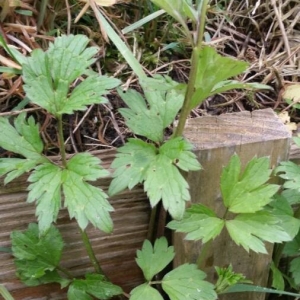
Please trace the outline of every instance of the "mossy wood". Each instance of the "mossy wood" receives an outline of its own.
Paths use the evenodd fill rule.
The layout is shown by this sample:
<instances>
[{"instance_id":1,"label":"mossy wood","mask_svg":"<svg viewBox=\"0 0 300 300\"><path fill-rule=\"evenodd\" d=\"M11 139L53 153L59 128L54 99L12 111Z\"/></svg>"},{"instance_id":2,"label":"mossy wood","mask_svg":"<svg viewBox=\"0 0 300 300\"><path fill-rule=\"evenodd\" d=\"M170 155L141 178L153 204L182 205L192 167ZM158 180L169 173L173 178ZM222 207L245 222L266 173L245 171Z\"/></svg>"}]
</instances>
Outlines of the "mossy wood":
<instances>
[{"instance_id":1,"label":"mossy wood","mask_svg":"<svg viewBox=\"0 0 300 300\"><path fill-rule=\"evenodd\" d=\"M91 226L87 230L97 257L106 273L114 284L118 284L127 292L137 285L143 282L143 276L135 262L136 250L141 248L143 242L147 235L149 215L150 215L149 202L141 187L131 190L109 199L115 210L112 214L114 225L114 230L112 234L105 234ZM30 222L36 222L35 211L36 206L26 203L27 194L26 189L28 185L24 176L3 187L3 178L0 179L0 218L1 222L0 235L0 247L10 247L10 233L14 230L25 230ZM66 299L66 290L61 290L59 284L53 284L34 287L25 287L16 277L14 263L11 254L0 252L0 283L5 285L16 300ZM77 224L74 220L70 221L67 210L62 210L57 224L63 236L65 243L64 253L62 259L62 266L66 267L76 276L81 276L88 272L94 272L85 250ZM104 167L108 169L115 155L115 151L102 151L95 153L103 162ZM100 186L106 191L112 178L106 178L98 181L94 185Z\"/></svg>"},{"instance_id":2,"label":"mossy wood","mask_svg":"<svg viewBox=\"0 0 300 300\"><path fill-rule=\"evenodd\" d=\"M254 156L261 157L266 156L270 157L271 167L288 158L291 135L279 119L271 109L265 109L252 112L244 112L197 118L188 120L184 135L195 147L195 152L204 169L198 172L190 172L187 177L190 187L192 203L201 203L208 206L216 211L218 216L223 216L225 209L221 200L220 187L220 179L222 168L227 165L231 156L236 152L240 157L244 167ZM268 255L262 254L248 253L232 241L225 231L213 241L207 257L204 262L204 270L208 275L209 281L216 282L214 266L225 267L232 263L234 272L242 273L256 285L267 286L269 267L272 255L272 245L267 245ZM174 234L174 242L176 254L175 267L186 262L196 263L201 247L201 242L186 241L183 234ZM266 295L258 293L233 294L219 296L223 300L263 300Z\"/></svg>"}]
</instances>

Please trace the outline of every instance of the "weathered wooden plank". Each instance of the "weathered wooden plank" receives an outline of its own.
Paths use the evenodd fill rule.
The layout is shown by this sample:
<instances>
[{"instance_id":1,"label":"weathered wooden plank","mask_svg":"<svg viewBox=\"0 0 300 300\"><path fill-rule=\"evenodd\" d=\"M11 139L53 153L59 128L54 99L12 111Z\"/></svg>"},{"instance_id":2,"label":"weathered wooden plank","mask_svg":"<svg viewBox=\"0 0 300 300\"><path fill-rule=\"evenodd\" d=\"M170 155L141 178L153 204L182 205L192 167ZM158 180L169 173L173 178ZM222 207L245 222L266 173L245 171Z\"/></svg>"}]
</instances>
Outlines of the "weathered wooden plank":
<instances>
[{"instance_id":1,"label":"weathered wooden plank","mask_svg":"<svg viewBox=\"0 0 300 300\"><path fill-rule=\"evenodd\" d=\"M202 171L189 173L187 179L190 185L192 203L201 203L215 210L220 217L224 216L225 209L222 203L219 184L222 169L228 162L231 156L236 153L240 156L243 166L255 156L269 156L273 167L288 157L291 135L271 109L252 112L244 112L218 116L203 117L189 120L184 134L186 138L194 144L196 154L203 167ZM268 278L268 271L272 253L272 246L268 245L269 255L259 255L252 252L248 253L243 249L235 245L224 230L222 235L213 241L209 254L204 263L204 270L208 275L208 279L212 282L216 280L214 266L224 267L232 264L235 271L244 274L256 284L265 286ZM190 242L183 240L184 234L174 234L174 244L176 253L175 266L187 262L195 263L202 248L201 242ZM220 297L220 299L241 300L264 300L264 294L249 294L235 294Z\"/></svg>"},{"instance_id":2,"label":"weathered wooden plank","mask_svg":"<svg viewBox=\"0 0 300 300\"><path fill-rule=\"evenodd\" d=\"M96 254L105 272L114 283L119 285L127 292L143 281L143 276L135 262L136 250L141 248L143 242L147 235L149 215L149 202L141 186L109 199L115 210L112 214L114 225L114 230L112 234L105 234L90 226L87 231ZM0 247L10 247L10 233L14 230L25 230L29 222L36 222L34 205L26 203L27 189L26 175L3 187L3 178L0 184L0 218L1 222L0 235ZM78 229L76 222L70 219L66 210L61 210L57 223L66 244L64 250L62 261L62 265L70 270L76 276L81 276L87 272L93 272ZM66 299L66 289L61 290L59 285L54 284L28 288L16 279L14 265L12 256L7 253L0 252L0 283L5 285L12 293L16 300ZM115 151L99 151L96 155L102 159L104 167L109 168L111 162L115 155ZM106 190L110 184L111 178L100 179L94 184Z\"/></svg>"}]
</instances>

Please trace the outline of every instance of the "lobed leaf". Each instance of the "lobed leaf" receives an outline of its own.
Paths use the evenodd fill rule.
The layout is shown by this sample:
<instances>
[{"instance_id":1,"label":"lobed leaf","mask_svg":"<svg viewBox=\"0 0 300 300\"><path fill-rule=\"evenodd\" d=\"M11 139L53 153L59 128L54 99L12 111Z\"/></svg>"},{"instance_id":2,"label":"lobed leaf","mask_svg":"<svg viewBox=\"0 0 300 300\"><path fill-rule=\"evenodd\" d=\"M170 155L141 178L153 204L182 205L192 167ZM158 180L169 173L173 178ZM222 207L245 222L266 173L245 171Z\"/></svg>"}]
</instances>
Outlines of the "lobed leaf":
<instances>
[{"instance_id":1,"label":"lobed leaf","mask_svg":"<svg viewBox=\"0 0 300 300\"><path fill-rule=\"evenodd\" d=\"M25 232L15 231L11 233L12 248L13 256L14 254L18 277L24 282L31 285L36 285L42 282L59 282L64 285L67 282L57 274L56 269L60 261L64 244L61 236L59 232L55 227L51 226L45 234L41 235L40 234L37 224L29 224L28 228Z\"/></svg>"},{"instance_id":2,"label":"lobed leaf","mask_svg":"<svg viewBox=\"0 0 300 300\"><path fill-rule=\"evenodd\" d=\"M162 281L162 286L163 290L167 293L171 300L212 300L217 299L217 295L214 290L214 285L204 280L206 276L205 273L198 269L196 265L192 264L185 264L178 267L165 275Z\"/></svg>"},{"instance_id":3,"label":"lobed leaf","mask_svg":"<svg viewBox=\"0 0 300 300\"><path fill-rule=\"evenodd\" d=\"M91 185L86 182L86 178L95 178L95 168L90 168L90 174L85 172L88 170L81 171L77 164L78 163L78 159L83 158L82 163L86 160L85 155L78 154L81 156L76 158L76 164L71 159L67 165L67 169L63 170L62 178L63 184L63 191L65 198L65 207L67 207L71 218L75 217L81 229L84 230L90 222L96 227L105 232L111 232L113 225L109 212L114 210L107 200L108 197L102 189ZM98 178L99 173L97 175Z\"/></svg>"},{"instance_id":4,"label":"lobed leaf","mask_svg":"<svg viewBox=\"0 0 300 300\"><path fill-rule=\"evenodd\" d=\"M50 227L52 223L56 221L61 204L62 171L60 167L53 164L49 162L41 165L37 166L27 180L31 183L28 188L29 191L27 200L30 203L37 201L36 214L38 217L39 224L39 228L41 233L45 233Z\"/></svg>"},{"instance_id":5,"label":"lobed leaf","mask_svg":"<svg viewBox=\"0 0 300 300\"><path fill-rule=\"evenodd\" d=\"M182 106L184 98L184 95L176 90L157 90L145 85L143 88L147 99L147 103L139 93L133 90L128 90L125 94L119 89L119 94L127 105L129 108L123 108L119 110L125 119L127 125L135 134L143 136L155 142L159 143L163 141L163 130L172 123L175 117ZM144 80L144 84L148 82Z\"/></svg>"},{"instance_id":6,"label":"lobed leaf","mask_svg":"<svg viewBox=\"0 0 300 300\"><path fill-rule=\"evenodd\" d=\"M69 35L56 38L53 44L51 43L47 52L40 50L34 50L23 66L24 89L28 98L34 103L42 107L54 115L58 116L65 113L70 115L76 110L84 110L88 104L107 102L102 96L106 94L108 89L116 87L121 81L104 76L92 75L76 86L68 98L70 84L82 74L87 74L87 69L94 61L93 57L98 51L96 47L92 47L86 48L89 41L87 37L83 35Z\"/></svg>"},{"instance_id":7,"label":"lobed leaf","mask_svg":"<svg viewBox=\"0 0 300 300\"><path fill-rule=\"evenodd\" d=\"M272 262L270 268L272 276L272 285L270 285L278 290L284 290L285 288L285 284L283 275L281 271L275 266L274 262Z\"/></svg>"},{"instance_id":8,"label":"lobed leaf","mask_svg":"<svg viewBox=\"0 0 300 300\"><path fill-rule=\"evenodd\" d=\"M185 171L193 171L200 170L201 166L197 159L196 155L191 151L193 148L192 144L185 140L181 137L177 137L169 140L164 143L159 149L159 153L171 159L174 165L175 165L179 168Z\"/></svg>"},{"instance_id":9,"label":"lobed leaf","mask_svg":"<svg viewBox=\"0 0 300 300\"><path fill-rule=\"evenodd\" d=\"M286 180L285 181L283 185L284 189L291 189L296 190L300 193L300 166L299 166L293 162L289 161L285 161L287 162L281 162L279 166L275 169L276 174L280 177Z\"/></svg>"},{"instance_id":10,"label":"lobed leaf","mask_svg":"<svg viewBox=\"0 0 300 300\"><path fill-rule=\"evenodd\" d=\"M174 219L182 219L185 209L185 202L190 200L189 188L188 184L176 166L174 166L172 160L164 155L157 155L155 161L151 164L147 170L146 174L146 178L144 182L144 189L147 193L152 207L154 207L161 199L163 203L163 206L170 214Z\"/></svg>"},{"instance_id":11,"label":"lobed leaf","mask_svg":"<svg viewBox=\"0 0 300 300\"><path fill-rule=\"evenodd\" d=\"M68 300L92 300L94 296L98 299L104 299L102 300L110 299L114 296L119 295L123 293L122 289L118 286L111 283L107 281L103 275L97 274L86 274L85 279L75 279L71 284L68 290Z\"/></svg>"},{"instance_id":12,"label":"lobed leaf","mask_svg":"<svg viewBox=\"0 0 300 300\"><path fill-rule=\"evenodd\" d=\"M286 241L290 241L291 239L290 235L280 226L280 219L266 211L260 211L255 213L249 214L239 214L236 218L232 220L226 221L226 227L228 231L230 236L234 241L237 245L241 245L247 252L250 249L258 253L267 253L263 240L272 243L280 243Z\"/></svg>"},{"instance_id":13,"label":"lobed leaf","mask_svg":"<svg viewBox=\"0 0 300 300\"><path fill-rule=\"evenodd\" d=\"M224 168L221 178L221 190L224 204L230 212L237 213L252 213L261 210L264 206L272 201L272 196L279 190L279 185L267 184L266 183L270 178L271 171L269 168L269 159L265 157L261 158L253 158L247 165L243 173L240 174L241 165L238 156L234 155L230 160L228 166Z\"/></svg>"},{"instance_id":14,"label":"lobed leaf","mask_svg":"<svg viewBox=\"0 0 300 300\"><path fill-rule=\"evenodd\" d=\"M33 118L29 118L26 122L25 118L25 114L20 114L15 120L15 128L10 124L9 119L2 117L0 119L0 147L9 151L22 155L28 159L35 160L46 160L46 158L42 159L41 153L43 148L43 144L41 139L39 135L39 130L38 125L35 124Z\"/></svg>"},{"instance_id":15,"label":"lobed leaf","mask_svg":"<svg viewBox=\"0 0 300 300\"><path fill-rule=\"evenodd\" d=\"M248 63L231 58L222 56L218 54L214 48L206 46L197 51L199 56L197 75L197 80L195 84L195 88L196 90L192 98L192 104L191 109L194 108L204 101L207 97L218 92L221 87L218 87L222 81L240 74L245 71L248 66ZM215 92L213 92L214 88L217 85ZM225 84L223 81L223 88Z\"/></svg>"},{"instance_id":16,"label":"lobed leaf","mask_svg":"<svg viewBox=\"0 0 300 300\"><path fill-rule=\"evenodd\" d=\"M139 299L148 300L163 300L163 298L158 291L146 283L142 284L133 289L130 293L130 300L141 300Z\"/></svg>"},{"instance_id":17,"label":"lobed leaf","mask_svg":"<svg viewBox=\"0 0 300 300\"><path fill-rule=\"evenodd\" d=\"M115 169L113 176L114 177L109 187L109 195L114 195L120 192L126 188L132 189L136 185L144 180L146 175L145 175L148 168L155 159L157 151L156 147L152 144L148 143L138 139L128 139L128 142L124 146L117 149L118 152L111 166L111 167Z\"/></svg>"},{"instance_id":18,"label":"lobed leaf","mask_svg":"<svg viewBox=\"0 0 300 300\"><path fill-rule=\"evenodd\" d=\"M187 233L185 239L190 240L202 240L203 244L212 239L213 239L219 235L224 227L225 221L217 217L215 213L210 209L200 204L194 204L189 208L187 209L184 215L182 220L174 220L168 223L167 227L178 232L182 232Z\"/></svg>"},{"instance_id":19,"label":"lobed leaf","mask_svg":"<svg viewBox=\"0 0 300 300\"><path fill-rule=\"evenodd\" d=\"M137 251L137 257L136 261L139 266L142 270L145 278L148 281L152 280L152 278L166 267L173 259L175 255L173 246L168 247L167 239L163 237L156 240L153 247L150 242L151 241L146 240L144 241L142 249Z\"/></svg>"}]
</instances>

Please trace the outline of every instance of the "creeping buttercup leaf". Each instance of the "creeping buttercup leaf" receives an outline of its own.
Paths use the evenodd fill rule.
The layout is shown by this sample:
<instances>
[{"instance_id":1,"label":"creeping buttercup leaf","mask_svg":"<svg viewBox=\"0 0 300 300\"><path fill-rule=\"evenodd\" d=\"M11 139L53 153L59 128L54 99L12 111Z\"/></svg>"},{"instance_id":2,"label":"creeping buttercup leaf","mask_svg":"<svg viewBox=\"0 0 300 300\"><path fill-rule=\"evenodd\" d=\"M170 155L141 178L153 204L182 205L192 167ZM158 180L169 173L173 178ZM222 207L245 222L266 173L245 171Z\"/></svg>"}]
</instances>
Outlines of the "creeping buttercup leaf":
<instances>
[{"instance_id":1,"label":"creeping buttercup leaf","mask_svg":"<svg viewBox=\"0 0 300 300\"><path fill-rule=\"evenodd\" d=\"M31 183L28 188L29 191L27 199L29 203L36 201L37 205L36 210L36 215L38 216L39 226L41 233L45 232L48 230L52 223L56 221L61 204L62 171L60 167L49 162L50 163L45 163L36 167L27 180Z\"/></svg>"},{"instance_id":2,"label":"creeping buttercup leaf","mask_svg":"<svg viewBox=\"0 0 300 300\"><path fill-rule=\"evenodd\" d=\"M257 211L259 212L248 214L241 214L234 218L236 219L226 221L226 227L228 231L230 236L234 241L238 245L240 245L247 251L251 250L258 253L267 253L264 241L272 243L279 243L292 240L290 236L284 229L281 225L281 220L267 211Z\"/></svg>"},{"instance_id":3,"label":"creeping buttercup leaf","mask_svg":"<svg viewBox=\"0 0 300 300\"><path fill-rule=\"evenodd\" d=\"M217 299L217 295L214 289L214 285L204 280L206 276L206 274L197 268L197 265L191 264L185 264L178 267L164 276L162 282L162 286L163 290L167 293L171 300L212 300Z\"/></svg>"},{"instance_id":4,"label":"creeping buttercup leaf","mask_svg":"<svg viewBox=\"0 0 300 300\"><path fill-rule=\"evenodd\" d=\"M20 279L30 285L36 285L40 283L53 282L58 282L66 286L66 280L60 277L56 271L56 268L59 264L61 258L63 246L63 241L59 232L55 227L51 226L45 234L41 235L40 234L37 224L30 224L27 230L23 232L17 231L12 232L11 236L12 246L12 251L14 256L17 269L17 274Z\"/></svg>"},{"instance_id":5,"label":"creeping buttercup leaf","mask_svg":"<svg viewBox=\"0 0 300 300\"><path fill-rule=\"evenodd\" d=\"M42 159L40 160L25 159L13 158L4 158L0 159L0 176L6 174L7 174L4 180L5 185L6 184L10 182L24 173L29 171L33 169L38 163L42 161Z\"/></svg>"},{"instance_id":6,"label":"creeping buttercup leaf","mask_svg":"<svg viewBox=\"0 0 300 300\"><path fill-rule=\"evenodd\" d=\"M284 290L285 286L283 275L281 271L275 266L274 262L272 262L270 267L272 276L272 287L277 289L278 290Z\"/></svg>"},{"instance_id":7,"label":"creeping buttercup leaf","mask_svg":"<svg viewBox=\"0 0 300 300\"><path fill-rule=\"evenodd\" d=\"M111 167L115 169L113 176L114 178L111 183L109 187L109 194L112 195L116 194L127 188L131 189L139 183L142 183L145 178L145 174L149 166L155 159L157 152L157 150L155 146L138 139L128 139L128 142L124 146L117 149L116 157L112 163Z\"/></svg>"},{"instance_id":8,"label":"creeping buttercup leaf","mask_svg":"<svg viewBox=\"0 0 300 300\"><path fill-rule=\"evenodd\" d=\"M214 87L217 85L217 88L215 88L216 94L218 91L223 86L219 83L230 78L240 74L246 70L248 66L248 63L241 61L228 57L223 56L218 54L214 48L206 46L201 48L198 53L199 59L195 87L196 90L192 98L192 104L191 109L197 106L205 100L209 96L213 94ZM224 83L223 87L226 85Z\"/></svg>"},{"instance_id":9,"label":"creeping buttercup leaf","mask_svg":"<svg viewBox=\"0 0 300 300\"><path fill-rule=\"evenodd\" d=\"M144 182L144 188L149 198L151 206L154 207L161 199L163 204L164 209L167 210L174 219L181 219L184 213L186 201L190 200L189 188L188 184L178 169L173 163L171 159L164 155L157 155L155 160L147 170L146 174L146 178Z\"/></svg>"},{"instance_id":10,"label":"creeping buttercup leaf","mask_svg":"<svg viewBox=\"0 0 300 300\"><path fill-rule=\"evenodd\" d=\"M63 184L62 186L65 199L65 205L69 212L71 218L75 217L81 229L85 229L90 221L95 227L96 227L105 232L111 232L113 225L109 212L113 211L113 207L109 203L107 199L108 197L106 193L101 188L93 186L85 181L95 180L98 178L109 175L107 171L101 169L101 167L92 165L97 161L100 165L100 160L88 154L81 154L79 153L72 157L67 164L67 168L63 170L62 179ZM80 166L85 164L90 168L80 167Z\"/></svg>"},{"instance_id":11,"label":"creeping buttercup leaf","mask_svg":"<svg viewBox=\"0 0 300 300\"><path fill-rule=\"evenodd\" d=\"M29 159L34 160L41 160L42 158L41 153L43 148L43 144L41 139L39 135L39 130L38 125L36 125L32 117L28 118L28 120L25 119L25 114L20 114L15 120L15 128L10 124L9 119L2 117L0 119L0 147L7 150L21 155Z\"/></svg>"},{"instance_id":12,"label":"creeping buttercup leaf","mask_svg":"<svg viewBox=\"0 0 300 300\"><path fill-rule=\"evenodd\" d=\"M271 87L267 85L256 83L245 83L234 80L226 80L218 83L214 86L209 96L211 96L217 94L222 93L229 90L236 89L259 90L261 89L268 90L272 90L272 87Z\"/></svg>"},{"instance_id":13,"label":"creeping buttercup leaf","mask_svg":"<svg viewBox=\"0 0 300 300\"><path fill-rule=\"evenodd\" d=\"M159 292L148 284L146 283L143 284L138 286L131 291L130 296L130 300L142 300L140 299L147 300L163 300L163 298Z\"/></svg>"},{"instance_id":14,"label":"creeping buttercup leaf","mask_svg":"<svg viewBox=\"0 0 300 300\"><path fill-rule=\"evenodd\" d=\"M300 166L291 161L287 161L285 162L281 162L279 166L275 170L277 175L282 178L285 179L283 186L285 189L292 189L296 190L300 193Z\"/></svg>"},{"instance_id":15,"label":"creeping buttercup leaf","mask_svg":"<svg viewBox=\"0 0 300 300\"><path fill-rule=\"evenodd\" d=\"M112 163L112 167L116 169L113 175L114 178L109 188L110 195L114 195L127 187L130 189L139 183L144 183L144 188L149 198L152 208L161 200L165 209L168 210L172 217L179 220L183 215L185 208L185 202L190 199L187 182L177 168L187 171L190 170L199 170L201 167L195 156L191 151L192 145L180 137L165 142L159 149L154 144L148 143L138 139L131 139L122 147L118 151L116 158Z\"/></svg>"},{"instance_id":16,"label":"creeping buttercup leaf","mask_svg":"<svg viewBox=\"0 0 300 300\"><path fill-rule=\"evenodd\" d=\"M167 239L164 237L155 240L154 246L147 240L144 241L142 249L137 251L137 257L136 261L139 266L142 270L144 274L145 280L149 281L158 273L166 267L173 259L175 255L173 246L168 247Z\"/></svg>"},{"instance_id":17,"label":"creeping buttercup leaf","mask_svg":"<svg viewBox=\"0 0 300 300\"><path fill-rule=\"evenodd\" d=\"M280 225L290 236L292 240L298 233L300 226L300 221L299 219L294 217L294 213L293 209L289 203L286 198L281 195L275 195L274 199L269 205L266 209L279 219L281 220Z\"/></svg>"},{"instance_id":18,"label":"creeping buttercup leaf","mask_svg":"<svg viewBox=\"0 0 300 300\"><path fill-rule=\"evenodd\" d=\"M119 94L127 105L129 108L122 108L119 110L125 119L127 125L135 134L143 136L155 142L162 142L164 137L164 129L171 124L181 107L183 103L184 98L183 94L178 93L173 90L162 91L150 90L146 86L144 89L147 102L144 99L140 93L131 89L124 93L119 89Z\"/></svg>"},{"instance_id":19,"label":"creeping buttercup leaf","mask_svg":"<svg viewBox=\"0 0 300 300\"><path fill-rule=\"evenodd\" d=\"M154 4L163 9L177 21L183 26L186 27L186 23L187 19L191 19L193 22L197 22L197 13L196 11L191 4L191 1L183 0L175 0L171 1L165 0L151 0Z\"/></svg>"},{"instance_id":20,"label":"creeping buttercup leaf","mask_svg":"<svg viewBox=\"0 0 300 300\"><path fill-rule=\"evenodd\" d=\"M44 52L40 49L34 50L31 55L23 65L23 69L24 89L28 98L34 103L42 107L54 115L58 116L65 113L70 114L77 110L84 110L88 104L105 102L106 100L101 96L107 93L107 89L116 87L120 82L116 79L98 76L91 76L79 83L68 97L70 84L81 75L86 73L87 68L96 60L92 57L99 51L96 47L92 47L86 48L89 41L87 37L83 35L70 35L56 38L54 42L50 44L48 51Z\"/></svg>"},{"instance_id":21,"label":"creeping buttercup leaf","mask_svg":"<svg viewBox=\"0 0 300 300\"><path fill-rule=\"evenodd\" d=\"M217 217L215 213L210 209L200 204L195 204L186 210L182 220L173 220L167 225L169 229L175 230L178 232L182 232L187 233L185 239L190 240L200 240L204 243L218 236L222 230L225 224L225 221Z\"/></svg>"},{"instance_id":22,"label":"creeping buttercup leaf","mask_svg":"<svg viewBox=\"0 0 300 300\"><path fill-rule=\"evenodd\" d=\"M159 149L159 153L166 156L171 159L174 165L185 171L193 171L200 170L201 166L197 159L195 154L192 152L193 146L189 142L185 140L181 137L177 137L169 140L164 143Z\"/></svg>"},{"instance_id":23,"label":"creeping buttercup leaf","mask_svg":"<svg viewBox=\"0 0 300 300\"><path fill-rule=\"evenodd\" d=\"M293 240L286 243L285 244L283 252L283 254L290 256L299 256L300 254L300 231L299 231Z\"/></svg>"},{"instance_id":24,"label":"creeping buttercup leaf","mask_svg":"<svg viewBox=\"0 0 300 300\"><path fill-rule=\"evenodd\" d=\"M241 174L241 164L237 155L233 155L228 165L223 170L221 178L221 190L223 198L223 202L230 212L237 213L252 213L261 210L264 206L272 201L272 197L278 190L280 186L272 184L267 184L267 182L270 178L271 171L269 168L269 159L265 157L259 158L254 157L247 165L244 171Z\"/></svg>"},{"instance_id":25,"label":"creeping buttercup leaf","mask_svg":"<svg viewBox=\"0 0 300 300\"><path fill-rule=\"evenodd\" d=\"M75 279L71 284L68 290L68 300L92 300L94 297L98 299L104 299L102 300L110 299L114 296L120 295L123 291L119 286L115 285L110 282L106 280L104 276L99 274L86 274L85 279Z\"/></svg>"}]
</instances>

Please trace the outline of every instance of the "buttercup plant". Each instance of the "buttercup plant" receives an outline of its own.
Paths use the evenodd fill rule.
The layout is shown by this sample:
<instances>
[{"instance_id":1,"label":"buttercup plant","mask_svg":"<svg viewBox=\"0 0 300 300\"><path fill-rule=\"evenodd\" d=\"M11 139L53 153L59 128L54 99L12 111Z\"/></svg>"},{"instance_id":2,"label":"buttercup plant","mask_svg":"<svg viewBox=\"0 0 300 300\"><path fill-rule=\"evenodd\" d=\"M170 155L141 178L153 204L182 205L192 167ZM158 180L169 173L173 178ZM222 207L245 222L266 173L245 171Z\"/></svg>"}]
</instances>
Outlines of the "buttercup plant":
<instances>
[{"instance_id":1,"label":"buttercup plant","mask_svg":"<svg viewBox=\"0 0 300 300\"><path fill-rule=\"evenodd\" d=\"M23 174L30 171L27 202L36 202L37 224L30 224L25 232L16 231L11 234L12 248L19 278L28 285L34 285L57 282L63 287L68 287L68 299L109 299L117 295L135 300L162 300L163 296L153 287L159 284L171 300L217 300L217 294L234 291L233 287L248 289L237 285L246 281L242 274L235 274L230 267L226 269L217 268L219 279L215 285L204 280L206 274L195 264L184 264L165 274L161 280L156 280L155 276L169 265L174 257L174 250L163 236L152 244L146 240L138 252L136 261L144 274L145 282L133 289L129 295L108 280L97 261L85 230L89 222L105 233L114 230L110 214L113 210L104 191L89 183L110 174L101 167L101 160L89 153L78 153L67 160L63 135L63 114L72 114L77 110L83 110L89 105L108 101L103 96L121 84L119 80L105 76L100 76L87 68L93 63L97 48L87 47L88 39L83 35L57 37L47 51L34 50L22 65L25 92L31 102L43 108L57 120L61 162L57 163L43 155L43 143L39 135L39 127L32 117L27 118L23 112L12 122L7 118L0 118L0 146L22 157L0 159L0 175L6 175L4 182L8 183ZM128 127L138 137L129 139L119 150L111 167L115 169L108 193L114 195L127 188L131 189L138 184L143 183L152 208L160 201L173 219L167 226L171 229L186 233L189 240L201 240L205 243L216 238L225 227L233 240L247 250L265 253L264 241L273 242L291 241L299 230L299 220L293 217L288 203L278 202L275 195L280 186L267 183L271 175L268 158L253 158L242 172L239 157L234 155L222 172L221 186L224 208L235 215L235 219L229 219L200 204L192 206L186 211L186 202L190 200L188 185L182 173L202 169L192 150L192 146L182 135L186 120L191 110L200 104L209 96L235 88L269 88L259 84L246 84L228 79L247 70L247 63L219 55L212 47L202 45L205 17L208 0L198 1L195 7L188 0L162 1L151 0L177 20L183 27L193 47L190 78L187 84L180 84L165 76L139 77L144 96L130 88L126 93L118 89L119 94L128 107L120 110ZM82 278L76 278L59 264L64 244L60 233L54 226L61 206L66 207L71 218L75 218L95 272ZM171 137L165 138L165 129L171 125L180 111L179 122ZM187 18L192 21L196 34L192 36L186 25ZM73 90L69 87L80 75L83 79ZM286 219L292 227L286 226Z\"/></svg>"}]
</instances>

